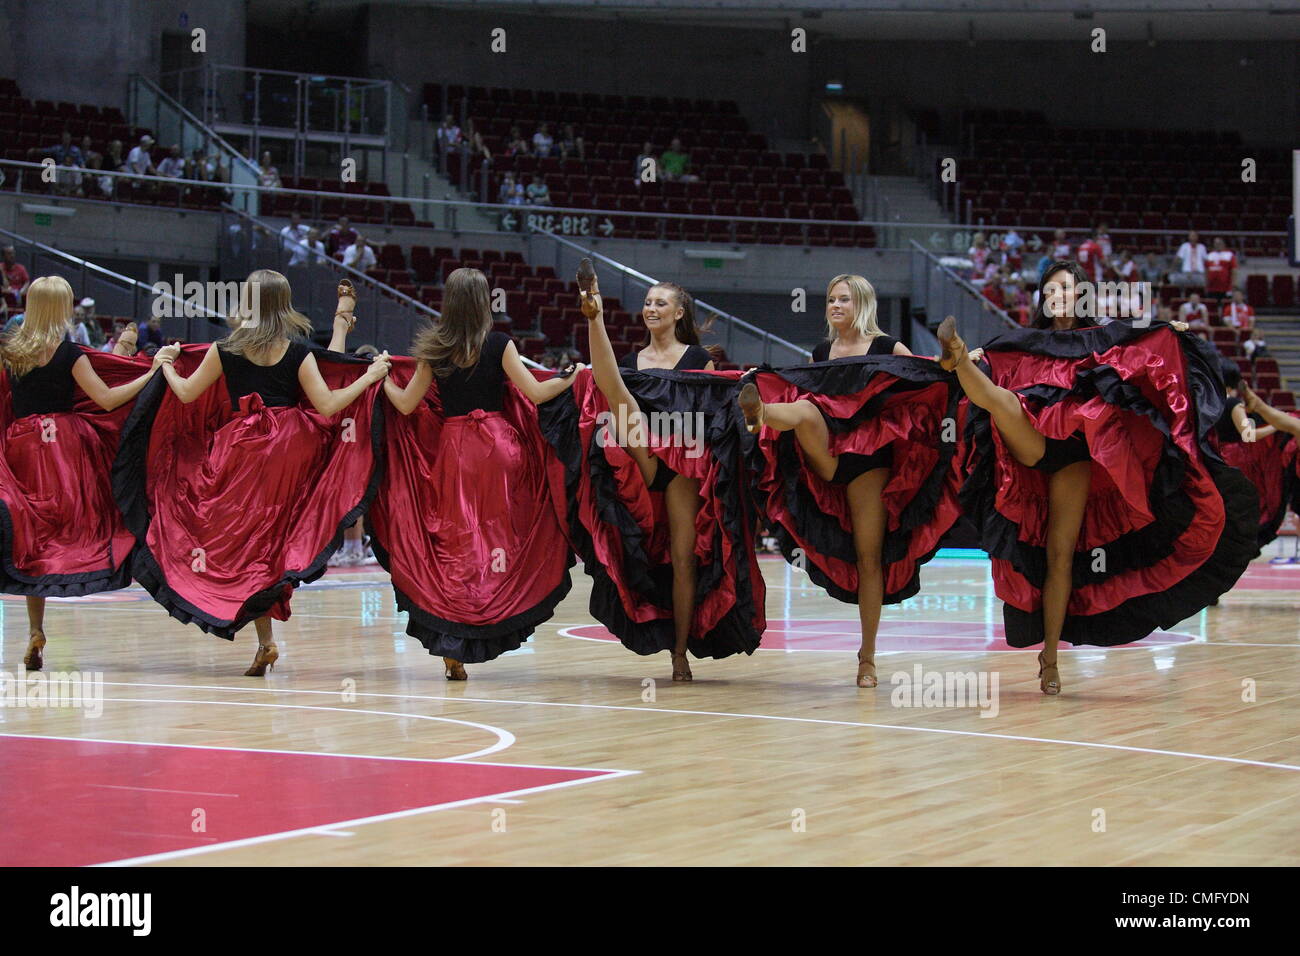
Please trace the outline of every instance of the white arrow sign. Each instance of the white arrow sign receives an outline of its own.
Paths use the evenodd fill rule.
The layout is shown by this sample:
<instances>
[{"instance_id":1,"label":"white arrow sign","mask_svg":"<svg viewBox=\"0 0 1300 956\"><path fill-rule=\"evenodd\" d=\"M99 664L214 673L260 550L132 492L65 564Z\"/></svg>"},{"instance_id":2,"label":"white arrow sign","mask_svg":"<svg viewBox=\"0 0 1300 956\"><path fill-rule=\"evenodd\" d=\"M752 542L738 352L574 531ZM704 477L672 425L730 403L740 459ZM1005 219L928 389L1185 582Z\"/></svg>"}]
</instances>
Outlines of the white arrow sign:
<instances>
[{"instance_id":1,"label":"white arrow sign","mask_svg":"<svg viewBox=\"0 0 1300 956\"><path fill-rule=\"evenodd\" d=\"M513 215L514 214L506 213L501 217L501 226L507 231L514 231L517 224L517 221Z\"/></svg>"},{"instance_id":2,"label":"white arrow sign","mask_svg":"<svg viewBox=\"0 0 1300 956\"><path fill-rule=\"evenodd\" d=\"M600 231L607 237L613 234L614 228L612 221L607 216L600 225Z\"/></svg>"}]
</instances>

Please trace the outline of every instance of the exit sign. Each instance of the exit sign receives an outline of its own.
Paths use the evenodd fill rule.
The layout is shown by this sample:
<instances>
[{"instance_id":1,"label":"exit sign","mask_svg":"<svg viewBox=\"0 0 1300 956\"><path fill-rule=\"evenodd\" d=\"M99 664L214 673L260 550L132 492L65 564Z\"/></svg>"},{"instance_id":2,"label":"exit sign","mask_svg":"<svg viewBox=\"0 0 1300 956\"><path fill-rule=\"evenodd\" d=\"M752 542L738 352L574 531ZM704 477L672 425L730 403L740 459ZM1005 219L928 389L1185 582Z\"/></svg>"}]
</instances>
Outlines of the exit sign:
<instances>
[{"instance_id":1,"label":"exit sign","mask_svg":"<svg viewBox=\"0 0 1300 956\"><path fill-rule=\"evenodd\" d=\"M51 226L51 214L34 214L34 224L38 226Z\"/></svg>"},{"instance_id":2,"label":"exit sign","mask_svg":"<svg viewBox=\"0 0 1300 956\"><path fill-rule=\"evenodd\" d=\"M723 266L723 260L719 258L703 258L701 262L702 267L706 269L721 269Z\"/></svg>"}]
</instances>

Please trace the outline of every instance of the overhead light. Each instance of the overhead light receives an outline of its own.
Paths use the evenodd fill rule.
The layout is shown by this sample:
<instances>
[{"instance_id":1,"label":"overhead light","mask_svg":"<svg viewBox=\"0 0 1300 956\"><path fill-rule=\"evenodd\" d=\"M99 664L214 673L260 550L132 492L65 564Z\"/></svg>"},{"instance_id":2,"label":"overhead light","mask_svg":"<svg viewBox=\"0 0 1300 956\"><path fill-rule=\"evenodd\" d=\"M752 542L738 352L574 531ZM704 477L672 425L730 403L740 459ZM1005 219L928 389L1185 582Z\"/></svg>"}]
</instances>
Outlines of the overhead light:
<instances>
[{"instance_id":1,"label":"overhead light","mask_svg":"<svg viewBox=\"0 0 1300 956\"><path fill-rule=\"evenodd\" d=\"M844 86L842 82L828 81L825 85L826 92L833 93L842 93L844 90Z\"/></svg>"},{"instance_id":2,"label":"overhead light","mask_svg":"<svg viewBox=\"0 0 1300 956\"><path fill-rule=\"evenodd\" d=\"M27 213L40 214L67 217L75 216L75 210L68 207L29 203L23 202L20 207L21 211Z\"/></svg>"}]
</instances>

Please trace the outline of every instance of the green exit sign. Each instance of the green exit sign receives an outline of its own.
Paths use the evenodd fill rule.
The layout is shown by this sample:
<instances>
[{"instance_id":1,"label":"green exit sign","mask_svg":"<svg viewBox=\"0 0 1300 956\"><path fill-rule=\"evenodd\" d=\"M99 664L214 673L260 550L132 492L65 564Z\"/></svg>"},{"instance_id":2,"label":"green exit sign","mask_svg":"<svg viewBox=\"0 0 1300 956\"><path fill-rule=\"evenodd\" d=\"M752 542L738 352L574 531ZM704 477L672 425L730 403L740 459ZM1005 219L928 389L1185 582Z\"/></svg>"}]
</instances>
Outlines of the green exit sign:
<instances>
[{"instance_id":1,"label":"green exit sign","mask_svg":"<svg viewBox=\"0 0 1300 956\"><path fill-rule=\"evenodd\" d=\"M702 267L708 269L721 269L723 266L723 260L719 258L705 258L701 260Z\"/></svg>"},{"instance_id":2,"label":"green exit sign","mask_svg":"<svg viewBox=\"0 0 1300 956\"><path fill-rule=\"evenodd\" d=\"M34 224L38 226L51 226L51 215L47 213L34 214Z\"/></svg>"}]
</instances>

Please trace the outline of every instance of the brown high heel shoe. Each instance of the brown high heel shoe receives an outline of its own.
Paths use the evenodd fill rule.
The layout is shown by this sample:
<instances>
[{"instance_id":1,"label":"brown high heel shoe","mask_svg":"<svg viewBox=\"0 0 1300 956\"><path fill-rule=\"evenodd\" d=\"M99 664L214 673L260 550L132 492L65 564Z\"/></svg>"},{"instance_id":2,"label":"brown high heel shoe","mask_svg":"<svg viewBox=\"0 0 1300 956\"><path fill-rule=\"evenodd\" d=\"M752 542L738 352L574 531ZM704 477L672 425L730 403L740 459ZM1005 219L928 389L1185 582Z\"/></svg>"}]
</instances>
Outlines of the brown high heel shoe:
<instances>
[{"instance_id":1,"label":"brown high heel shoe","mask_svg":"<svg viewBox=\"0 0 1300 956\"><path fill-rule=\"evenodd\" d=\"M445 678L450 681L463 681L467 680L467 674L461 662L451 658L444 657Z\"/></svg>"},{"instance_id":2,"label":"brown high heel shoe","mask_svg":"<svg viewBox=\"0 0 1300 956\"><path fill-rule=\"evenodd\" d=\"M1051 696L1058 695L1061 689L1060 678L1057 662L1046 664L1043 658L1044 652L1040 651L1038 655L1040 688L1043 694Z\"/></svg>"},{"instance_id":3,"label":"brown high heel shoe","mask_svg":"<svg viewBox=\"0 0 1300 956\"><path fill-rule=\"evenodd\" d=\"M879 685L876 673L874 658L863 659L860 654L858 657L858 669L856 679L856 685L860 688L873 688Z\"/></svg>"},{"instance_id":4,"label":"brown high heel shoe","mask_svg":"<svg viewBox=\"0 0 1300 956\"><path fill-rule=\"evenodd\" d=\"M942 321L937 331L936 336L941 346L942 352L939 359L939 363L944 370L952 372L967 355L967 348L962 338L957 334L955 317L949 316Z\"/></svg>"},{"instance_id":5,"label":"brown high heel shoe","mask_svg":"<svg viewBox=\"0 0 1300 956\"><path fill-rule=\"evenodd\" d=\"M355 325L356 319L354 313L357 297L355 288L349 279L341 279L336 290L339 301L336 310L335 316L344 318L348 322L350 331Z\"/></svg>"},{"instance_id":6,"label":"brown high heel shoe","mask_svg":"<svg viewBox=\"0 0 1300 956\"><path fill-rule=\"evenodd\" d=\"M35 629L30 632L28 648L23 658L23 662L27 671L40 671L43 667L43 650L46 644L46 639L42 629Z\"/></svg>"},{"instance_id":7,"label":"brown high heel shoe","mask_svg":"<svg viewBox=\"0 0 1300 956\"><path fill-rule=\"evenodd\" d=\"M757 432L764 424L764 406L759 391L751 381L742 386L738 396L738 402L744 416L747 431L751 433Z\"/></svg>"},{"instance_id":8,"label":"brown high heel shoe","mask_svg":"<svg viewBox=\"0 0 1300 956\"><path fill-rule=\"evenodd\" d=\"M673 668L672 673L672 680L675 682L689 682L693 681L693 676L690 669L686 654L682 653L671 652L671 656Z\"/></svg>"},{"instance_id":9,"label":"brown high heel shoe","mask_svg":"<svg viewBox=\"0 0 1300 956\"><path fill-rule=\"evenodd\" d=\"M267 671L273 670L274 665L278 658L278 647L273 641L266 644L259 644L257 652L253 663L243 676L260 677L265 675Z\"/></svg>"}]
</instances>

